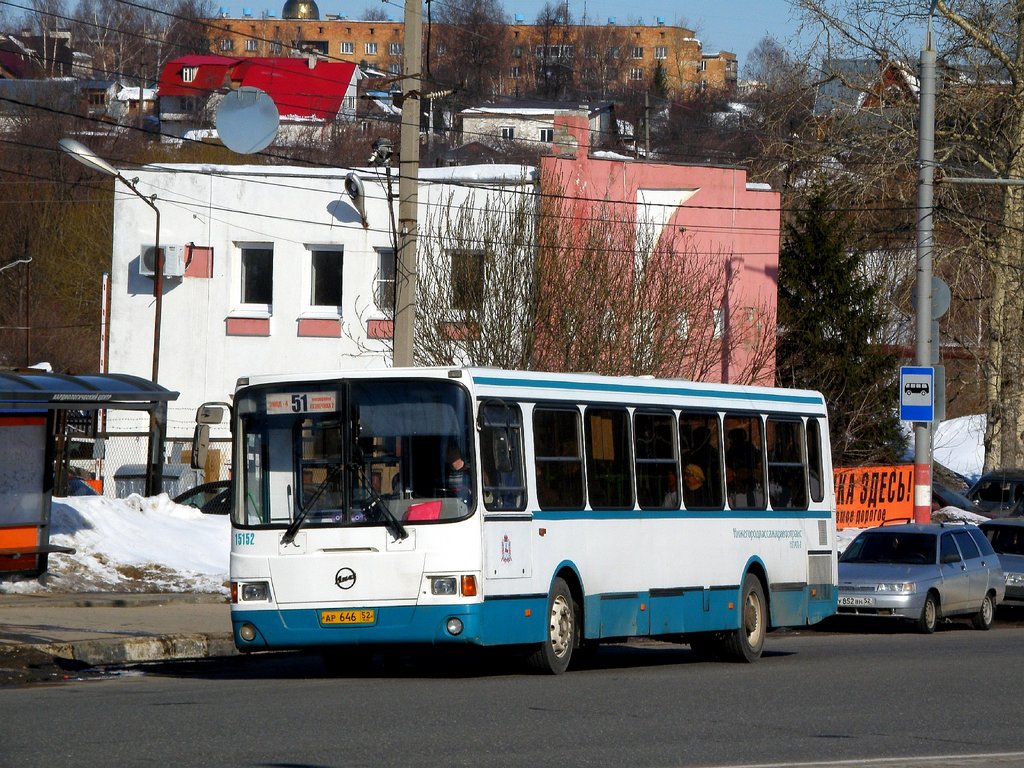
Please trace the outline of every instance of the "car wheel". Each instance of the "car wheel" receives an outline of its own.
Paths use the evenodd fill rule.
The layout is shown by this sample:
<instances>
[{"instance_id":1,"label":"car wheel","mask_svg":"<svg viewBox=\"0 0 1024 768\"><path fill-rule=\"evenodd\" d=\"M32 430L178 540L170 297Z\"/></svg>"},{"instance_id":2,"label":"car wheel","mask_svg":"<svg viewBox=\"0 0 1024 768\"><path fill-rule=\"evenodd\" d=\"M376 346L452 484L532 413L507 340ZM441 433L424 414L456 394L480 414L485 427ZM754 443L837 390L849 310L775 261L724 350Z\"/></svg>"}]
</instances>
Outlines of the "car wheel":
<instances>
[{"instance_id":1,"label":"car wheel","mask_svg":"<svg viewBox=\"0 0 1024 768\"><path fill-rule=\"evenodd\" d=\"M934 633L937 627L939 616L939 608L938 601L934 593L929 593L926 598L921 615L917 622L917 627L922 633L929 634Z\"/></svg>"},{"instance_id":2,"label":"car wheel","mask_svg":"<svg viewBox=\"0 0 1024 768\"><path fill-rule=\"evenodd\" d=\"M972 618L972 623L975 628L981 630L989 630L993 622L995 610L995 604L991 594L986 594L982 603L980 610Z\"/></svg>"}]
</instances>

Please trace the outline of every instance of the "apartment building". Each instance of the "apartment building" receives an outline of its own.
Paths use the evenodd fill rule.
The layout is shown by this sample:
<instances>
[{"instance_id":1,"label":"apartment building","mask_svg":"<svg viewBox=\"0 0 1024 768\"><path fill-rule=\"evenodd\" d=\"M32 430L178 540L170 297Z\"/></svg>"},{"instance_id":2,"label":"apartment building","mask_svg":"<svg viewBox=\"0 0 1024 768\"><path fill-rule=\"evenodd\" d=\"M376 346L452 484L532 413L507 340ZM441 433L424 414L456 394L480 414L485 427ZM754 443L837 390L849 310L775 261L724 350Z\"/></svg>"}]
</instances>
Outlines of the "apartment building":
<instances>
[{"instance_id":1,"label":"apartment building","mask_svg":"<svg viewBox=\"0 0 1024 768\"><path fill-rule=\"evenodd\" d=\"M693 30L668 24L660 17L651 25L620 25L611 17L604 23L531 25L520 16L507 29L508 71L496 73L497 96L533 92L544 74L554 68L572 72L575 78L592 90L608 92L633 87L647 89L654 83L657 72L668 92L697 88L732 91L736 86L738 67L736 55L730 52L705 53ZM364 63L385 72L400 74L403 57L404 25L401 21L362 21L329 14L322 19L315 3L308 0L287 0L279 18L269 13L211 20L208 29L213 53L229 56L292 56L314 51L336 60ZM445 36L436 34L431 55L436 61L448 54L441 41Z\"/></svg>"}]
</instances>

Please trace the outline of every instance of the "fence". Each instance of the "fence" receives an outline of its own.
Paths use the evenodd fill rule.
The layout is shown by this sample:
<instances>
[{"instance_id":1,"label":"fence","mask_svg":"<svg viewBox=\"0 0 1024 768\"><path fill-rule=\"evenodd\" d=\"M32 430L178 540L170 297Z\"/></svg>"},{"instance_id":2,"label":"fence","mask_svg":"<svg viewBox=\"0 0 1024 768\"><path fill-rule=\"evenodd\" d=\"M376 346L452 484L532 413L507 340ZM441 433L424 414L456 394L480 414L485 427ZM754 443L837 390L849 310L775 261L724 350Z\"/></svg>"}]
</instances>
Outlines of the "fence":
<instances>
[{"instance_id":1,"label":"fence","mask_svg":"<svg viewBox=\"0 0 1024 768\"><path fill-rule=\"evenodd\" d=\"M68 436L63 468L57 467L54 494L60 496L81 492L81 482L109 498L122 498L134 493L142 494L144 490L149 438L147 432L115 432L97 431L93 437ZM191 439L169 438L165 444L165 461L163 490L172 498L199 483L230 479L231 443L229 438L211 438L206 464L201 471L190 468L191 450Z\"/></svg>"}]
</instances>

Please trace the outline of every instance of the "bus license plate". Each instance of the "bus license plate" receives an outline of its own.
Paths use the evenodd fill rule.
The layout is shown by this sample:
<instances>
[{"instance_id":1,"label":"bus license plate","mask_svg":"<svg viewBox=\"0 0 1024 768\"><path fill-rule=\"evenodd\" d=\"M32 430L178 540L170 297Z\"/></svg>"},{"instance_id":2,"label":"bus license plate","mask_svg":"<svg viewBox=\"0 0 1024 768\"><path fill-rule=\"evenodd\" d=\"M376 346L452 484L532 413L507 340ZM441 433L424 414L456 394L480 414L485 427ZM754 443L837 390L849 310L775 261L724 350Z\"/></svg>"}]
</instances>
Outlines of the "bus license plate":
<instances>
[{"instance_id":1,"label":"bus license plate","mask_svg":"<svg viewBox=\"0 0 1024 768\"><path fill-rule=\"evenodd\" d=\"M375 610L371 609L358 609L354 610L328 610L320 612L320 621L322 626L350 626L371 625L375 623Z\"/></svg>"},{"instance_id":2,"label":"bus license plate","mask_svg":"<svg viewBox=\"0 0 1024 768\"><path fill-rule=\"evenodd\" d=\"M838 605L840 606L859 607L870 606L874 605L874 598L870 597L848 597L840 597L838 600Z\"/></svg>"}]
</instances>

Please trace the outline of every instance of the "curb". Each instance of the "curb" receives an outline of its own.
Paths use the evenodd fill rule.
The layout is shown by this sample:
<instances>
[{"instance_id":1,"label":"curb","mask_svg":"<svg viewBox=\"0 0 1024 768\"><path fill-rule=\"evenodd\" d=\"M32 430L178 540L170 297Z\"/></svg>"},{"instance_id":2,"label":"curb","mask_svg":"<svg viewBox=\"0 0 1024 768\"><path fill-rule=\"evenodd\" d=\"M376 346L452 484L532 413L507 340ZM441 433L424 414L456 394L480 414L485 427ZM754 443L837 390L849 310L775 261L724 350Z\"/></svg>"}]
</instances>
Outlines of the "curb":
<instances>
[{"instance_id":1,"label":"curb","mask_svg":"<svg viewBox=\"0 0 1024 768\"><path fill-rule=\"evenodd\" d=\"M235 647L232 635L225 634L180 634L159 636L103 639L37 644L0 644L0 664L4 658L29 651L33 651L57 659L71 660L91 666L101 666L147 662L211 658L241 655Z\"/></svg>"}]
</instances>

